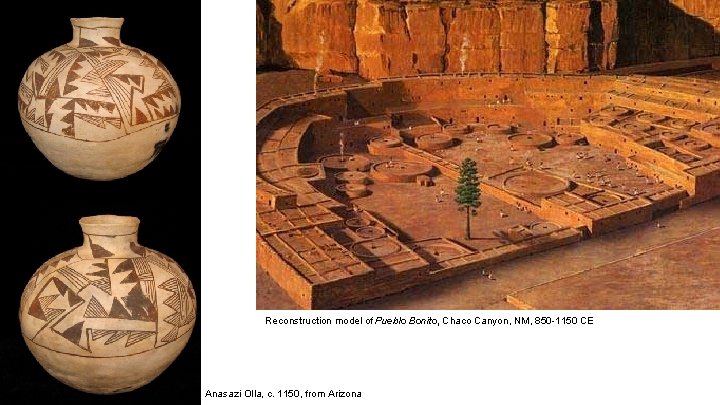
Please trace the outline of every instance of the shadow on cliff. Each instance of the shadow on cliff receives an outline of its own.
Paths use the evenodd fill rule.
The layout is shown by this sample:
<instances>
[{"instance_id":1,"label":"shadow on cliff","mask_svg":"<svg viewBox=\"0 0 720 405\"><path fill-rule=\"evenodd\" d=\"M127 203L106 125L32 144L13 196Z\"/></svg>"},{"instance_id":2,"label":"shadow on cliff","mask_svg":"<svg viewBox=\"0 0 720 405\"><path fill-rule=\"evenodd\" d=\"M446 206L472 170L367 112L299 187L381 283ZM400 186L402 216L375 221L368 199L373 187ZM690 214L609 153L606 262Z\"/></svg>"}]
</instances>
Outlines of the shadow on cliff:
<instances>
[{"instance_id":1,"label":"shadow on cliff","mask_svg":"<svg viewBox=\"0 0 720 405\"><path fill-rule=\"evenodd\" d=\"M257 0L257 4L261 10L265 24L263 30L265 37L264 44L259 44L266 63L256 67L256 73L271 71L285 71L295 68L291 59L282 49L282 24L275 18L275 5L269 0Z\"/></svg>"},{"instance_id":2,"label":"shadow on cliff","mask_svg":"<svg viewBox=\"0 0 720 405\"><path fill-rule=\"evenodd\" d=\"M619 37L617 57L617 67L624 67L639 64L717 56L720 52L720 33L712 25L700 18L689 14L681 8L673 4L668 0L618 0L618 11Z\"/></svg>"}]
</instances>

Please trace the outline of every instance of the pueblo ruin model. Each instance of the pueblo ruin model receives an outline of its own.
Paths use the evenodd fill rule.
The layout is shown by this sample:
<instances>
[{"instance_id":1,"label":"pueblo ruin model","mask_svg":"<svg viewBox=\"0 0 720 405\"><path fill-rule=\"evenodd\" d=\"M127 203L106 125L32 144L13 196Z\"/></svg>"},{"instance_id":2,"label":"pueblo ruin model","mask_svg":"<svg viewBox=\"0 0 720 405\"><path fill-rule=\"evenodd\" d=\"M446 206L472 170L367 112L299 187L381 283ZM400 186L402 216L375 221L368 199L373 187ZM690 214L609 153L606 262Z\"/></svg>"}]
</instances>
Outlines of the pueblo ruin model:
<instances>
[{"instance_id":1,"label":"pueblo ruin model","mask_svg":"<svg viewBox=\"0 0 720 405\"><path fill-rule=\"evenodd\" d=\"M340 308L470 271L492 274L493 265L548 250L579 243L638 224L659 222L666 214L711 200L720 193L720 88L718 84L720 7L712 1L383 1L258 1L257 65L275 64L314 71L313 83L305 93L276 97L257 106L256 234L258 263L301 308ZM462 209L455 200L461 164L467 157L477 164L480 206ZM343 73L356 74L368 80L352 84L343 82ZM470 213L470 238L466 237L466 217ZM529 307L509 296L508 303Z\"/></svg>"}]
</instances>

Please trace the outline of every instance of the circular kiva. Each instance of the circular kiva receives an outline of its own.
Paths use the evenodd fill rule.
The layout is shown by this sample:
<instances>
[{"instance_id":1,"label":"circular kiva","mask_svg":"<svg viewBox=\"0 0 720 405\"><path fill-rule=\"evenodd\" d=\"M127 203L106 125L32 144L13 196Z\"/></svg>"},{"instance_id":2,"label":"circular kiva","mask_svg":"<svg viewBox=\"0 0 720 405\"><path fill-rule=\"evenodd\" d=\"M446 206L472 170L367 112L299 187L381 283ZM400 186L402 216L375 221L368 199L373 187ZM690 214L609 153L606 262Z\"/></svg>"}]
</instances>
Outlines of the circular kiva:
<instances>
[{"instance_id":1,"label":"circular kiva","mask_svg":"<svg viewBox=\"0 0 720 405\"><path fill-rule=\"evenodd\" d=\"M442 131L450 135L451 136L455 135L456 136L467 134L472 132L472 128L468 125L454 124L447 124L443 126Z\"/></svg>"},{"instance_id":2,"label":"circular kiva","mask_svg":"<svg viewBox=\"0 0 720 405\"><path fill-rule=\"evenodd\" d=\"M423 244L417 245L412 249L416 252L422 252L431 257L436 261L442 261L458 257L464 253L462 249L456 246L446 243L435 241L426 245Z\"/></svg>"},{"instance_id":3,"label":"circular kiva","mask_svg":"<svg viewBox=\"0 0 720 405\"><path fill-rule=\"evenodd\" d=\"M511 145L516 148L530 149L535 148L544 148L552 146L554 141L553 136L547 133L537 132L529 132L525 133L522 133L511 135L507 138Z\"/></svg>"},{"instance_id":4,"label":"circular kiva","mask_svg":"<svg viewBox=\"0 0 720 405\"><path fill-rule=\"evenodd\" d=\"M401 183L415 183L417 176L424 175L428 175L434 168L430 165L417 162L407 161L398 161L390 162L388 161L375 164L372 166L371 173L372 178L380 182Z\"/></svg>"},{"instance_id":5,"label":"circular kiva","mask_svg":"<svg viewBox=\"0 0 720 405\"><path fill-rule=\"evenodd\" d=\"M670 118L666 123L667 126L678 129L687 129L695 125L696 123L695 121L683 118Z\"/></svg>"},{"instance_id":6,"label":"circular kiva","mask_svg":"<svg viewBox=\"0 0 720 405\"><path fill-rule=\"evenodd\" d=\"M346 170L363 171L369 170L371 164L370 160L362 156L347 154L343 155L337 154L332 155L327 155L320 158L318 160L327 170L340 171Z\"/></svg>"},{"instance_id":7,"label":"circular kiva","mask_svg":"<svg viewBox=\"0 0 720 405\"><path fill-rule=\"evenodd\" d=\"M369 176L367 173L358 171L347 171L343 172L340 172L334 175L337 183L344 183L365 184L369 184Z\"/></svg>"},{"instance_id":8,"label":"circular kiva","mask_svg":"<svg viewBox=\"0 0 720 405\"><path fill-rule=\"evenodd\" d=\"M360 237L364 239L371 239L378 238L386 235L385 229L379 227L373 226L364 226L366 227L361 227L355 230L356 234Z\"/></svg>"},{"instance_id":9,"label":"circular kiva","mask_svg":"<svg viewBox=\"0 0 720 405\"><path fill-rule=\"evenodd\" d=\"M611 117L604 116L600 115L594 115L589 118L589 123L595 126L611 126L617 123L617 120Z\"/></svg>"},{"instance_id":10,"label":"circular kiva","mask_svg":"<svg viewBox=\"0 0 720 405\"><path fill-rule=\"evenodd\" d=\"M652 130L653 126L642 123L636 122L623 122L613 126L616 128L621 130L625 132L646 132Z\"/></svg>"},{"instance_id":11,"label":"circular kiva","mask_svg":"<svg viewBox=\"0 0 720 405\"><path fill-rule=\"evenodd\" d=\"M561 193L569 188L570 184L568 180L562 179L539 172L531 171L510 176L504 180L503 187L508 191L520 195L547 196Z\"/></svg>"},{"instance_id":12,"label":"circular kiva","mask_svg":"<svg viewBox=\"0 0 720 405\"><path fill-rule=\"evenodd\" d=\"M561 229L561 226L551 222L536 222L529 226L530 230L535 234L545 234L553 232Z\"/></svg>"},{"instance_id":13,"label":"circular kiva","mask_svg":"<svg viewBox=\"0 0 720 405\"><path fill-rule=\"evenodd\" d=\"M607 192L602 191L593 195L588 198L589 200L598 204L604 206L615 204L620 202L623 200L620 196Z\"/></svg>"},{"instance_id":14,"label":"circular kiva","mask_svg":"<svg viewBox=\"0 0 720 405\"><path fill-rule=\"evenodd\" d=\"M629 109L624 107L614 106L609 106L597 111L602 116L613 118L621 117L626 116L633 112Z\"/></svg>"},{"instance_id":15,"label":"circular kiva","mask_svg":"<svg viewBox=\"0 0 720 405\"><path fill-rule=\"evenodd\" d=\"M667 117L663 115L652 113L645 112L639 114L635 117L637 121L644 123L653 124L659 123L660 122L666 119Z\"/></svg>"},{"instance_id":16,"label":"circular kiva","mask_svg":"<svg viewBox=\"0 0 720 405\"><path fill-rule=\"evenodd\" d=\"M660 147L655 148L656 151L662 153L666 155L671 156L675 155L678 152L674 149L669 147L662 146Z\"/></svg>"},{"instance_id":17,"label":"circular kiva","mask_svg":"<svg viewBox=\"0 0 720 405\"><path fill-rule=\"evenodd\" d=\"M346 226L352 229L355 229L369 226L371 222L367 219L359 217L354 217L346 220L345 223Z\"/></svg>"},{"instance_id":18,"label":"circular kiva","mask_svg":"<svg viewBox=\"0 0 720 405\"><path fill-rule=\"evenodd\" d=\"M515 132L515 128L510 125L499 124L494 123L486 125L486 132L490 134L496 134L507 135L511 134Z\"/></svg>"},{"instance_id":19,"label":"circular kiva","mask_svg":"<svg viewBox=\"0 0 720 405\"><path fill-rule=\"evenodd\" d=\"M360 258L382 258L399 252L403 249L399 244L391 239L384 238L382 239L377 239L358 242L352 245L351 246L351 251Z\"/></svg>"},{"instance_id":20,"label":"circular kiva","mask_svg":"<svg viewBox=\"0 0 720 405\"><path fill-rule=\"evenodd\" d=\"M453 146L453 139L450 135L441 133L436 133L434 134L430 134L424 135L419 137L415 140L418 147L423 150L432 151L443 149Z\"/></svg>"},{"instance_id":21,"label":"circular kiva","mask_svg":"<svg viewBox=\"0 0 720 405\"><path fill-rule=\"evenodd\" d=\"M672 156L675 160L686 164L691 163L699 159L696 158L696 157L689 154L683 153L678 153Z\"/></svg>"},{"instance_id":22,"label":"circular kiva","mask_svg":"<svg viewBox=\"0 0 720 405\"><path fill-rule=\"evenodd\" d=\"M693 151L701 151L709 149L711 145L699 139L695 138L686 138L673 142L677 145L685 149Z\"/></svg>"},{"instance_id":23,"label":"circular kiva","mask_svg":"<svg viewBox=\"0 0 720 405\"><path fill-rule=\"evenodd\" d=\"M369 142L368 147L368 151L373 155L385 155L390 154L395 152L390 150L397 148L403 145L403 141L401 137L391 136L382 136L373 138Z\"/></svg>"},{"instance_id":24,"label":"circular kiva","mask_svg":"<svg viewBox=\"0 0 720 405\"><path fill-rule=\"evenodd\" d=\"M658 135L663 139L669 141L675 141L679 139L687 138L687 134L681 132L669 130L663 130L658 133Z\"/></svg>"},{"instance_id":25,"label":"circular kiva","mask_svg":"<svg viewBox=\"0 0 720 405\"><path fill-rule=\"evenodd\" d=\"M282 168L285 173L294 177L312 178L317 176L321 173L317 167L309 166L292 166L290 167Z\"/></svg>"},{"instance_id":26,"label":"circular kiva","mask_svg":"<svg viewBox=\"0 0 720 405\"><path fill-rule=\"evenodd\" d=\"M369 189L364 185L360 184L344 183L346 184L341 184L335 187L336 191L342 193L346 194L350 198L357 198L365 196L369 194Z\"/></svg>"},{"instance_id":27,"label":"circular kiva","mask_svg":"<svg viewBox=\"0 0 720 405\"><path fill-rule=\"evenodd\" d=\"M689 104L685 101L677 100L668 100L664 102L665 105L676 108L684 108Z\"/></svg>"},{"instance_id":28,"label":"circular kiva","mask_svg":"<svg viewBox=\"0 0 720 405\"><path fill-rule=\"evenodd\" d=\"M555 135L555 141L560 145L576 145L585 143L587 140L585 136L581 134L577 133L562 133Z\"/></svg>"},{"instance_id":29,"label":"circular kiva","mask_svg":"<svg viewBox=\"0 0 720 405\"><path fill-rule=\"evenodd\" d=\"M706 133L710 134L714 136L720 136L720 123L712 123L702 126L701 130Z\"/></svg>"}]
</instances>

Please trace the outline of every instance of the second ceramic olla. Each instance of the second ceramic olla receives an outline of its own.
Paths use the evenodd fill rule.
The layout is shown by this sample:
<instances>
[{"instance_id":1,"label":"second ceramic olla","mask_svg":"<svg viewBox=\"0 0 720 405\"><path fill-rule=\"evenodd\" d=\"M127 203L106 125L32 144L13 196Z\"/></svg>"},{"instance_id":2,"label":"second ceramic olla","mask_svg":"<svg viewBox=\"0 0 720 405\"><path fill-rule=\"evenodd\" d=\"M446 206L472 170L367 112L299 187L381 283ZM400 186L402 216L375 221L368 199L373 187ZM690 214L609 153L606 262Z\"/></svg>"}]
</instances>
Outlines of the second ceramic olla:
<instances>
[{"instance_id":1,"label":"second ceramic olla","mask_svg":"<svg viewBox=\"0 0 720 405\"><path fill-rule=\"evenodd\" d=\"M177 85L166 67L156 58L145 52L122 43L120 39L120 31L124 18L77 18L71 20L73 31L72 41L42 55L31 64L21 81L18 96L18 106L23 125L37 147L53 165L72 176L93 180L111 180L124 177L141 170L157 156L176 127L180 109L180 94Z\"/></svg>"}]
</instances>

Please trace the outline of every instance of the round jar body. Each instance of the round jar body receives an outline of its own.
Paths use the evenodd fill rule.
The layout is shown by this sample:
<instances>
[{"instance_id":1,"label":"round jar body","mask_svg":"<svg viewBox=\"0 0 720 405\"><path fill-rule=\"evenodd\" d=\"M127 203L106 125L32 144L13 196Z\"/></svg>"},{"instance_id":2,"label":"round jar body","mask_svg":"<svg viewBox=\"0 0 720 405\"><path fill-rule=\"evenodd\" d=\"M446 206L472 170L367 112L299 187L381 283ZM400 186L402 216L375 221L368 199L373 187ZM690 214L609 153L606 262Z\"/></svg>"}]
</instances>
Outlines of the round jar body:
<instances>
[{"instance_id":1,"label":"round jar body","mask_svg":"<svg viewBox=\"0 0 720 405\"><path fill-rule=\"evenodd\" d=\"M18 107L23 125L37 147L54 166L73 176L94 180L111 180L124 177L141 170L157 156L175 129L180 111L180 94L176 83L166 67L152 55L124 44L119 40L123 18L84 18L71 20L74 32L72 41L42 55L32 63L22 78L18 94Z\"/></svg>"},{"instance_id":2,"label":"round jar body","mask_svg":"<svg viewBox=\"0 0 720 405\"><path fill-rule=\"evenodd\" d=\"M176 358L189 340L196 319L196 297L188 277L175 261L156 251L140 246L137 242L137 219L130 217L99 216L81 219L84 236L84 245L63 253L51 259L39 268L28 283L22 296L19 315L23 336L33 355L48 372L63 383L86 392L107 394L130 391L146 384L163 372ZM114 226L106 226L109 220Z\"/></svg>"}]
</instances>

